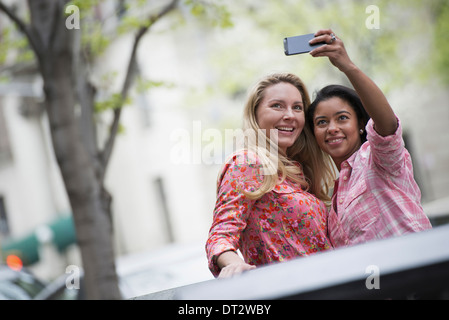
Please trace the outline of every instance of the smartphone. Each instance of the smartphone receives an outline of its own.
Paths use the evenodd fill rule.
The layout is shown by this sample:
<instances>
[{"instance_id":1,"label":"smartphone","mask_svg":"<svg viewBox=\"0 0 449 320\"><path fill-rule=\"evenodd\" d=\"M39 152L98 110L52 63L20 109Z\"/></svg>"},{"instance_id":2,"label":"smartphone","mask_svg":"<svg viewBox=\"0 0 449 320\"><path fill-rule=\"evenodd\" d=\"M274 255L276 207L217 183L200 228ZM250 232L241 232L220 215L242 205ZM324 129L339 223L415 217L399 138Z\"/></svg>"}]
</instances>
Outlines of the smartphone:
<instances>
[{"instance_id":1,"label":"smartphone","mask_svg":"<svg viewBox=\"0 0 449 320\"><path fill-rule=\"evenodd\" d=\"M315 48L316 48L325 44L325 42L322 42L312 45L309 44L309 41L314 38L314 33L309 33L311 34L307 34L298 36L288 37L284 38L284 51L285 55L291 55L305 53L309 52Z\"/></svg>"}]
</instances>

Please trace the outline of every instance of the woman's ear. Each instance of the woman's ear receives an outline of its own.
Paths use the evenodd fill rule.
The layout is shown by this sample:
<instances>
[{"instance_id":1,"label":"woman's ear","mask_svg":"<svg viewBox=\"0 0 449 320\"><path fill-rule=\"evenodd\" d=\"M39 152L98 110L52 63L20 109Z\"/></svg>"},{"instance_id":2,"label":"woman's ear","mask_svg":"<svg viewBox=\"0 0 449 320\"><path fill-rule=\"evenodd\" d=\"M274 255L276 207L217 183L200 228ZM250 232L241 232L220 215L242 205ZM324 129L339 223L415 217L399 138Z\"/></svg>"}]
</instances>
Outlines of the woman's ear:
<instances>
[{"instance_id":1,"label":"woman's ear","mask_svg":"<svg viewBox=\"0 0 449 320\"><path fill-rule=\"evenodd\" d=\"M363 123L363 120L359 119L358 124L359 122L359 133L362 134L363 134L364 130L365 132L365 127L366 123Z\"/></svg>"}]
</instances>

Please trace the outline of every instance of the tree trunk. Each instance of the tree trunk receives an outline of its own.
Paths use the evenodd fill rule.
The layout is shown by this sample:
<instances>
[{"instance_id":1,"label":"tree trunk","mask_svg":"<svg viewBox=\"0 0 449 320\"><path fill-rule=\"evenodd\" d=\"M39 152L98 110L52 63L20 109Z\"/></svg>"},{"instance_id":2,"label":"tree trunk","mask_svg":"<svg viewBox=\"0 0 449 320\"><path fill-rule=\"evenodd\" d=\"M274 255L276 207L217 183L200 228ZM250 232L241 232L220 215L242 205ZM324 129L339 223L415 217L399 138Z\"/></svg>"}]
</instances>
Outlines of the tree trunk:
<instances>
[{"instance_id":1,"label":"tree trunk","mask_svg":"<svg viewBox=\"0 0 449 320\"><path fill-rule=\"evenodd\" d=\"M121 94L123 99L115 108L109 136L102 151L98 150L97 139L93 119L93 108L95 89L90 85L81 50L79 29L66 29L64 11L67 0L28 0L31 17L30 25L26 24L10 9L0 1L0 10L4 11L25 35L38 60L40 72L43 77L46 109L49 120L51 136L56 159L60 169L72 209L78 242L81 253L84 271L84 289L87 299L121 299L115 267L115 258L112 237L111 197L104 187L104 177L111 154L117 132L121 109L135 77L134 69L137 49L142 37L155 22L176 8L179 0L172 0L156 14L149 16L146 24L142 25L136 34Z\"/></svg>"},{"instance_id":2,"label":"tree trunk","mask_svg":"<svg viewBox=\"0 0 449 320\"><path fill-rule=\"evenodd\" d=\"M101 184L95 173L94 166L85 146L81 142L81 135L73 107L74 85L66 75L66 71L70 74L70 66L65 55L58 55L46 63L44 82L47 109L55 154L66 188L72 209L77 236L82 258L85 277L86 294L88 299L114 299L119 298L115 268L112 240L112 223L107 200L102 198L103 190Z\"/></svg>"},{"instance_id":3,"label":"tree trunk","mask_svg":"<svg viewBox=\"0 0 449 320\"><path fill-rule=\"evenodd\" d=\"M31 31L39 36L41 49L38 57L43 78L47 112L54 151L65 185L72 209L76 231L78 244L80 248L84 271L84 290L87 299L121 299L115 268L112 235L112 222L110 208L110 198L99 176L97 168L97 159L83 142L93 138L94 142L96 137L86 137L86 131L81 131L80 120L86 111L81 108L81 115L75 108L80 91L74 71L74 49L75 29L69 31L65 26L64 13L64 1L46 0L29 0L32 19Z\"/></svg>"}]
</instances>

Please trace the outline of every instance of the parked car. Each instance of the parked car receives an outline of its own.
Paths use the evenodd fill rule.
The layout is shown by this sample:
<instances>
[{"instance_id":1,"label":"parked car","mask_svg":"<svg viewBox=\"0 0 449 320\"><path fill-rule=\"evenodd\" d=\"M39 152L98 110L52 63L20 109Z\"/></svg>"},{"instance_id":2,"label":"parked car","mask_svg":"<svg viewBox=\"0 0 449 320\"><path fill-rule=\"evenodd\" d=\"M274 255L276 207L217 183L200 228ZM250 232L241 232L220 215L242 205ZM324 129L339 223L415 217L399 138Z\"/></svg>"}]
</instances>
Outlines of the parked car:
<instances>
[{"instance_id":1,"label":"parked car","mask_svg":"<svg viewBox=\"0 0 449 320\"><path fill-rule=\"evenodd\" d=\"M25 269L18 270L14 270L7 266L2 264L0 267L0 300L27 300L34 299L35 296L45 288L45 283L36 278L32 273Z\"/></svg>"},{"instance_id":2,"label":"parked car","mask_svg":"<svg viewBox=\"0 0 449 320\"><path fill-rule=\"evenodd\" d=\"M208 268L203 243L198 244L172 244L159 249L119 257L116 261L116 268L119 281L119 287L123 299L130 299L156 292L204 281L213 278ZM0 273L0 300L10 299L15 300L23 299L30 300L73 300L84 299L83 272L80 268L80 285L78 289L66 287L69 275L65 273L50 282L41 281L27 269L16 271L3 264Z\"/></svg>"}]
</instances>

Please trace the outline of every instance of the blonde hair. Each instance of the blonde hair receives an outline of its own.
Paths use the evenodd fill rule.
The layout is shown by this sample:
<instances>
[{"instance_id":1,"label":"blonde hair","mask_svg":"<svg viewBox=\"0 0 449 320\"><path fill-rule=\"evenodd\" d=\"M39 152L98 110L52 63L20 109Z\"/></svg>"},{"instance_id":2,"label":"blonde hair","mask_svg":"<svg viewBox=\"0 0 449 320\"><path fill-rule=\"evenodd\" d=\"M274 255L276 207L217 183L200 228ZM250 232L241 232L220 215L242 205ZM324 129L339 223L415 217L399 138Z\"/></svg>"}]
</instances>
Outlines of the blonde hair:
<instances>
[{"instance_id":1,"label":"blonde hair","mask_svg":"<svg viewBox=\"0 0 449 320\"><path fill-rule=\"evenodd\" d=\"M261 186L256 190L252 192L245 192L246 196L251 199L257 199L273 189L276 185L282 182L287 178L293 182L298 184L305 190L313 194L325 202L329 206L330 198L329 192L331 184L336 176L330 157L322 151L317 144L309 126L306 122L300 135L293 145L287 149L287 155L277 154L278 159L273 159L266 146L273 147L273 141L265 135L266 141L262 144L258 142L255 148L260 160L265 167L278 167L272 174L265 174ZM267 76L259 81L252 89L249 93L244 112L244 130L254 130L256 133L261 131L256 118L256 112L257 108L264 97L265 90L269 87L279 83L289 83L296 87L301 94L306 113L310 104L310 100L308 92L302 80L296 75L289 73L276 73ZM251 150L251 145L246 147ZM300 164L299 168L296 163Z\"/></svg>"}]
</instances>

